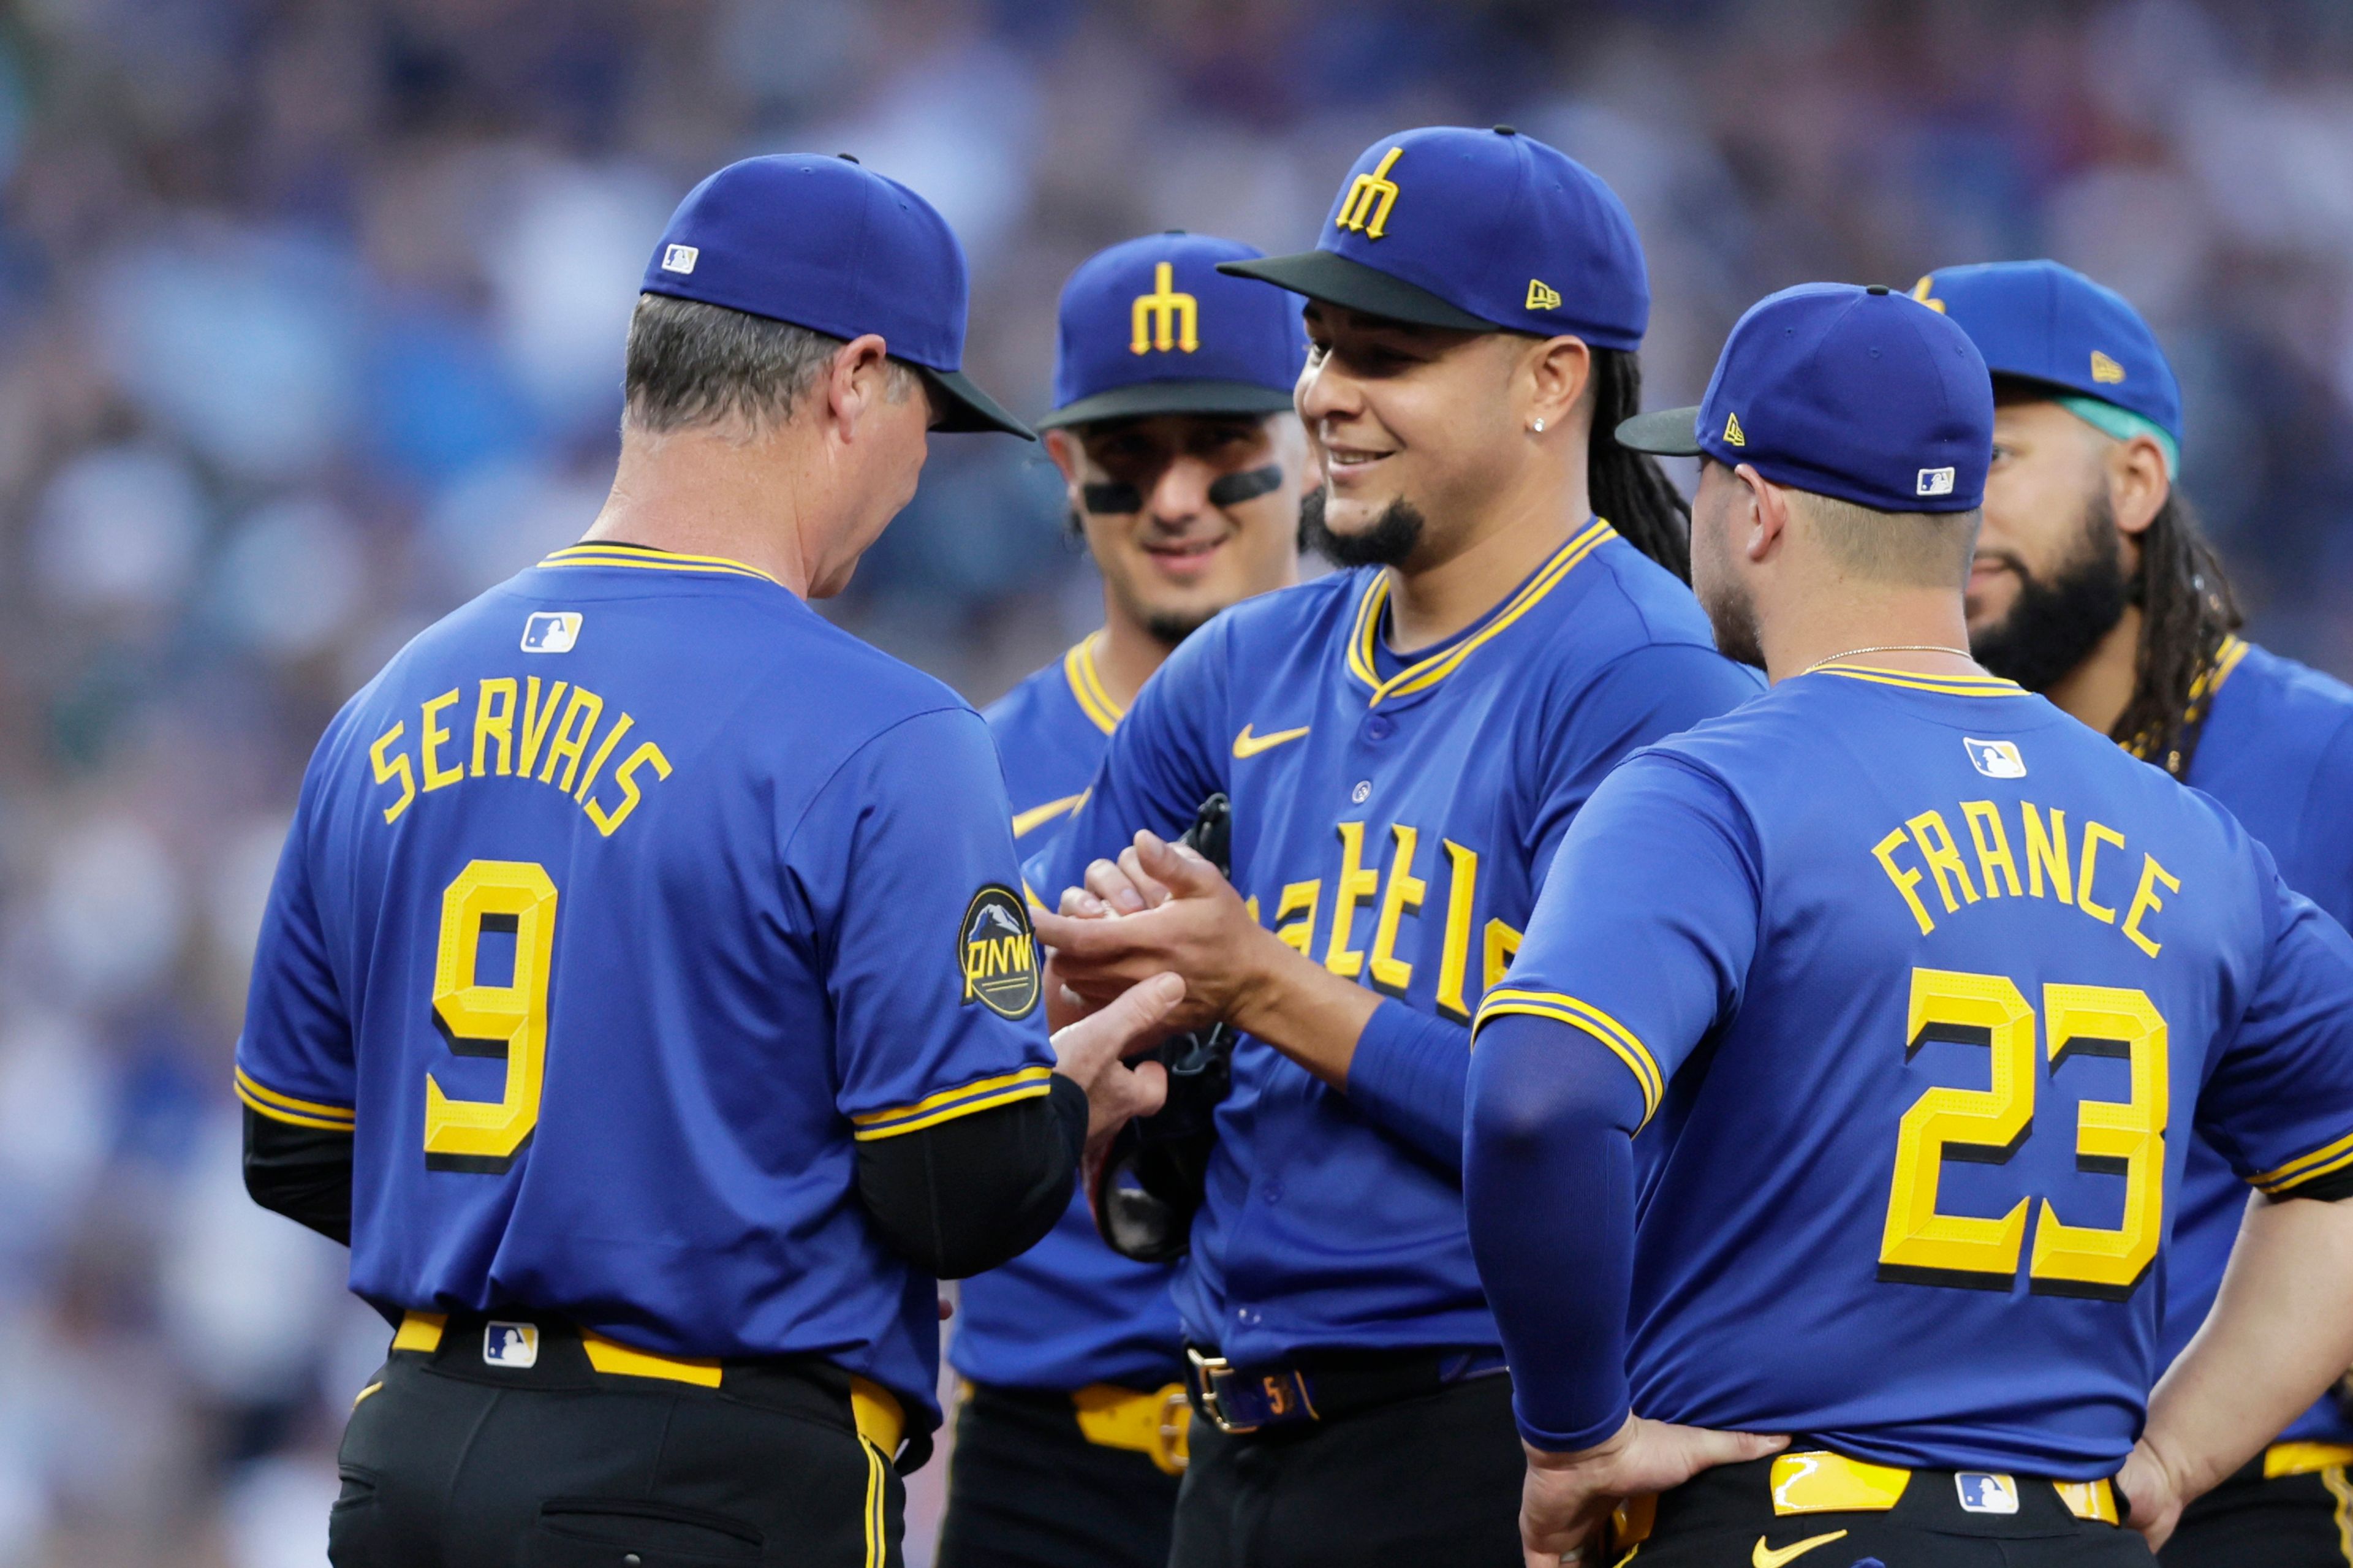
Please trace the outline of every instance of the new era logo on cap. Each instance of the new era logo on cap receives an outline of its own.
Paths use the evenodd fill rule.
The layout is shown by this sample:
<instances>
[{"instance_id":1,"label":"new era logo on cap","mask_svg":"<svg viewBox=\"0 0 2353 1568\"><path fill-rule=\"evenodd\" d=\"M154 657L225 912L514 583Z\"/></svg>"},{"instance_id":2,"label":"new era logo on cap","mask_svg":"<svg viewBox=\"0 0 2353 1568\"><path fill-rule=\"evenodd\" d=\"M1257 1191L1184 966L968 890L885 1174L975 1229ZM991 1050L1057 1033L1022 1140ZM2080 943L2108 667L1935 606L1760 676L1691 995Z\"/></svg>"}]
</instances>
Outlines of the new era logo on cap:
<instances>
[{"instance_id":1,"label":"new era logo on cap","mask_svg":"<svg viewBox=\"0 0 2353 1568\"><path fill-rule=\"evenodd\" d=\"M1556 310L1563 302L1561 294L1541 280L1533 279L1529 282L1525 305L1530 311Z\"/></svg>"},{"instance_id":2,"label":"new era logo on cap","mask_svg":"<svg viewBox=\"0 0 2353 1568\"><path fill-rule=\"evenodd\" d=\"M543 612L531 614L527 619L521 644L523 652L555 654L570 652L574 647L584 619L581 612Z\"/></svg>"},{"instance_id":3,"label":"new era logo on cap","mask_svg":"<svg viewBox=\"0 0 2353 1568\"><path fill-rule=\"evenodd\" d=\"M1915 493L1923 498L1950 495L1955 488L1956 469L1950 466L1923 469L1918 470Z\"/></svg>"},{"instance_id":4,"label":"new era logo on cap","mask_svg":"<svg viewBox=\"0 0 2353 1568\"><path fill-rule=\"evenodd\" d=\"M690 274L693 272L699 255L699 247L672 243L665 247L660 265L662 270L681 274Z\"/></svg>"},{"instance_id":5,"label":"new era logo on cap","mask_svg":"<svg viewBox=\"0 0 2353 1568\"><path fill-rule=\"evenodd\" d=\"M2090 354L2090 367L2093 379L2095 383L2106 384L2121 384L2126 378L2125 369L2115 358L2094 349Z\"/></svg>"}]
</instances>

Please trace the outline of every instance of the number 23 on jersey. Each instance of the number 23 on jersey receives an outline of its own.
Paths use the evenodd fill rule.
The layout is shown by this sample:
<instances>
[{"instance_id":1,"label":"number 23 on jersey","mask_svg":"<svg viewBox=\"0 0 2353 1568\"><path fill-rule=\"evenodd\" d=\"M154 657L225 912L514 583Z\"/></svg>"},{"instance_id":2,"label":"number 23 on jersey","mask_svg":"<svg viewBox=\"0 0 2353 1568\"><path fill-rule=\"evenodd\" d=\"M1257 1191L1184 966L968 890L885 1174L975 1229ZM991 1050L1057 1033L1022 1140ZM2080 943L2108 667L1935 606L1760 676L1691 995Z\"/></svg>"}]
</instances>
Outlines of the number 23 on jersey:
<instances>
[{"instance_id":1,"label":"number 23 on jersey","mask_svg":"<svg viewBox=\"0 0 2353 1568\"><path fill-rule=\"evenodd\" d=\"M2008 1290L2016 1280L2032 1197L2022 1197L2000 1218L1949 1215L1937 1209L1938 1186L1945 1159L2002 1163L2033 1134L2039 1079L2036 1013L2014 982L2003 976L1916 968L1912 972L1905 1047L1907 1056L1932 1039L1987 1047L1991 1060L1987 1089L1936 1087L1923 1093L1902 1116L1878 1267L1883 1280ZM2167 1026L2145 992L2090 985L2045 984L2041 1019L2052 1078L2075 1056L2105 1056L2127 1061L2130 1099L2122 1102L2084 1099L2078 1107L2073 1140L2078 1169L2121 1176L2125 1184L2122 1220L2116 1229L2067 1224L2043 1197L2027 1275L2033 1292L2125 1300L2146 1275L2162 1236L2168 1075Z\"/></svg>"}]
</instances>

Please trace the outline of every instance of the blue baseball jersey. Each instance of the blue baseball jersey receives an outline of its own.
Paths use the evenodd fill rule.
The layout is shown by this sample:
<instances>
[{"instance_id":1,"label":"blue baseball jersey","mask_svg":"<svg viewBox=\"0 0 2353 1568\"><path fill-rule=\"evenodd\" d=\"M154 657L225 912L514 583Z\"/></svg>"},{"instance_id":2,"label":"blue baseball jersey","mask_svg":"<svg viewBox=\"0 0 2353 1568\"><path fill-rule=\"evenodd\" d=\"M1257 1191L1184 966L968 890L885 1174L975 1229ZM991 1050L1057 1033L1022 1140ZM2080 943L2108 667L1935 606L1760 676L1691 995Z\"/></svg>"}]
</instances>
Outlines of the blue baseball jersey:
<instances>
[{"instance_id":1,"label":"blue baseball jersey","mask_svg":"<svg viewBox=\"0 0 2353 1568\"><path fill-rule=\"evenodd\" d=\"M1180 1377L1184 1364L1176 1313L1168 1290L1171 1267L1124 1258L1100 1239L1083 1187L1051 1232L1017 1260L964 1281L948 1357L959 1373L979 1384L1060 1391L1075 1390L1098 1382L1155 1389ZM1071 647L1063 659L1027 679L984 713L1002 757L1013 809L1012 826L1017 851L1029 861L1049 849L1084 795L1124 710L1105 690L1094 666L1092 637Z\"/></svg>"},{"instance_id":2,"label":"blue baseball jersey","mask_svg":"<svg viewBox=\"0 0 2353 1568\"><path fill-rule=\"evenodd\" d=\"M1717 654L1704 614L1683 584L1595 520L1462 636L1404 659L1387 651L1386 571L1349 570L1236 605L1187 641L1152 679L1112 740L1100 774L1055 855L1043 893L1078 883L1092 858L1116 855L1141 827L1173 838L1213 791L1231 798L1233 880L1259 920L1306 957L1391 999L1366 1026L1344 1094L1248 1035L1240 1039L1201 1207L1174 1289L1187 1336L1243 1365L1276 1363L1307 1349L1495 1346L1497 1334L1470 1254L1461 1187L1461 1126L1469 1019L1512 958L1553 847L1593 787L1628 752L1755 696L1757 677Z\"/></svg>"},{"instance_id":3,"label":"blue baseball jersey","mask_svg":"<svg viewBox=\"0 0 2353 1568\"><path fill-rule=\"evenodd\" d=\"M1555 1018L1642 1098L1627 1368L1633 1408L1648 1418L1786 1434L1873 1462L2088 1479L2113 1474L2138 1432L2161 1361L2167 1244L2194 1130L2244 1184L2280 1196L2353 1165L2353 939L2279 880L2269 856L2224 812L2031 695L1990 677L1933 678L1840 664L1780 683L1767 698L1634 757L1598 792L1569 834L1511 973L1482 1012Z\"/></svg>"},{"instance_id":4,"label":"blue baseball jersey","mask_svg":"<svg viewBox=\"0 0 2353 1568\"><path fill-rule=\"evenodd\" d=\"M2274 855L2283 879L2341 923L2353 926L2353 688L2232 637L2221 647L2203 704L2206 715L2187 781L2212 796ZM2247 1194L2222 1157L2201 1142L2192 1142L2168 1268L2163 1359L2167 1363L2184 1348L2211 1307L2244 1211ZM2284 1439L2353 1443L2353 1426L2326 1396L2282 1434Z\"/></svg>"},{"instance_id":5,"label":"blue baseball jersey","mask_svg":"<svg viewBox=\"0 0 2353 1568\"><path fill-rule=\"evenodd\" d=\"M688 1357L816 1354L888 1386L936 1424L937 1287L883 1244L856 1194L855 1146L1047 1091L1051 1059L998 763L983 721L948 689L834 628L772 578L736 563L618 546L561 550L423 632L341 710L313 755L263 923L236 1075L240 1098L265 1117L355 1131L351 1286L379 1307L429 1311L543 1309L647 1351Z\"/></svg>"}]
</instances>

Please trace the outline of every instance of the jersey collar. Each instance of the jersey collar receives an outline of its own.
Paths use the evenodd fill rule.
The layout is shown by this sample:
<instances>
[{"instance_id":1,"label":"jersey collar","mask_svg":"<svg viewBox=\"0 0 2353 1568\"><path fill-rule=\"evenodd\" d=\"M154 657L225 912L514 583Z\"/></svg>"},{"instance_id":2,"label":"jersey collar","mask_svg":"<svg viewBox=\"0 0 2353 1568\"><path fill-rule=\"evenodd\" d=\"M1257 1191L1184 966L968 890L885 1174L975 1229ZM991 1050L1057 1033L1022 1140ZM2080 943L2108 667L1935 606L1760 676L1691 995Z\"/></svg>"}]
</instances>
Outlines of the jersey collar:
<instances>
[{"instance_id":1,"label":"jersey collar","mask_svg":"<svg viewBox=\"0 0 2353 1568\"><path fill-rule=\"evenodd\" d=\"M1125 711L1124 706L1113 699L1102 680L1094 660L1095 634L1092 634L1068 650L1063 660L1063 670L1073 699L1085 715L1105 734L1113 732Z\"/></svg>"},{"instance_id":2,"label":"jersey collar","mask_svg":"<svg viewBox=\"0 0 2353 1568\"><path fill-rule=\"evenodd\" d=\"M732 575L755 578L783 586L780 581L761 569L724 557L682 553L646 546L587 542L554 552L538 563L543 568L584 567L612 567L664 572Z\"/></svg>"},{"instance_id":3,"label":"jersey collar","mask_svg":"<svg viewBox=\"0 0 2353 1568\"><path fill-rule=\"evenodd\" d=\"M1607 521L1596 518L1563 545L1474 631L1418 660L1384 681L1377 673L1374 651L1389 591L1389 573L1375 572L1359 599L1345 656L1349 673L1368 690L1368 708L1431 689L1457 670L1477 649L1500 634L1547 595L1599 545L1619 536Z\"/></svg>"},{"instance_id":4,"label":"jersey collar","mask_svg":"<svg viewBox=\"0 0 2353 1568\"><path fill-rule=\"evenodd\" d=\"M1877 684L1964 697L1989 698L2024 696L2029 694L2020 684L1999 677L1959 674L1938 675L1846 662L1823 664L1805 673L1830 675Z\"/></svg>"}]
</instances>

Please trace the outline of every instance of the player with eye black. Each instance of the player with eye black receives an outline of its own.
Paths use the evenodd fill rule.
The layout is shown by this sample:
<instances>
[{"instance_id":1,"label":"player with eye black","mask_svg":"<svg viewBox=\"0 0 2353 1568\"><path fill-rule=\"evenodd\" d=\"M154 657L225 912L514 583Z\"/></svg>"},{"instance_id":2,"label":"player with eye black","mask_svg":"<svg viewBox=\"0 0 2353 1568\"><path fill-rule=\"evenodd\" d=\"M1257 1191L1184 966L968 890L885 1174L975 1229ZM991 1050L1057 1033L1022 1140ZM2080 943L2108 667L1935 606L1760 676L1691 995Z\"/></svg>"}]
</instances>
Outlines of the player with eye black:
<instances>
[{"instance_id":1,"label":"player with eye black","mask_svg":"<svg viewBox=\"0 0 2353 1568\"><path fill-rule=\"evenodd\" d=\"M915 488L932 428L1028 432L961 374L967 273L953 232L915 193L843 159L777 155L730 164L688 195L654 251L630 326L617 475L589 532L423 631L337 714L311 760L264 919L234 1082L247 1112L247 1184L259 1202L352 1246L351 1288L398 1325L384 1368L359 1394L344 1435L327 1553L340 1568L548 1568L765 1562L886 1568L902 1561L902 1473L923 1461L937 1421L938 1279L974 1274L1021 1253L1066 1212L1090 1122L1158 1105L1157 1065L1123 1068L1117 1054L1182 992L1165 975L1050 1042L999 766L982 719L945 687L832 627L807 601L834 595Z\"/></svg>"},{"instance_id":2,"label":"player with eye black","mask_svg":"<svg viewBox=\"0 0 2353 1568\"><path fill-rule=\"evenodd\" d=\"M1216 268L1262 253L1227 240L1175 233L1134 239L1099 253L1072 273L1060 300L1056 409L1039 425L1066 481L1072 517L1103 578L1104 625L985 711L1008 780L1017 851L1029 861L1050 847L1086 791L1113 733L1138 689L1175 647L1227 605L1296 581L1299 500L1309 476L1305 439L1291 402L1305 350L1294 300ZM1099 1237L1082 1192L1049 1236L1015 1261L965 1282L949 1360L965 1380L938 1562L942 1568L1161 1568L1188 1441L1182 1345L1166 1265L1121 1258Z\"/></svg>"},{"instance_id":3,"label":"player with eye black","mask_svg":"<svg viewBox=\"0 0 2353 1568\"><path fill-rule=\"evenodd\" d=\"M2242 639L2228 584L2179 488L2182 410L2175 376L2147 324L2115 292L2054 262L1951 267L1922 279L1913 293L1968 331L1995 377L1994 455L1967 606L1977 658L2221 803L2274 856L2283 879L2342 923L2353 922L2353 689ZM2353 1562L2353 1420L2332 1396L2305 1411L2235 1475L2190 1507L2162 1556L2168 1568L2315 1568ZM2164 1356L2179 1354L2204 1320L2220 1286L2246 1199L2224 1156L2202 1142L2191 1146L2168 1275Z\"/></svg>"},{"instance_id":4,"label":"player with eye black","mask_svg":"<svg viewBox=\"0 0 2353 1568\"><path fill-rule=\"evenodd\" d=\"M2241 1466L2353 1358L2353 938L2280 879L2271 856L2224 811L1969 657L1964 605L1995 428L1987 363L1954 321L1887 289L1816 284L1768 297L1735 327L1701 405L1630 421L1621 441L1703 458L1692 533L1694 584L1724 647L1765 666L1767 695L1628 758L1569 827L1510 974L1484 998L1472 1062L1465 1184L1472 1242L1512 1363L1527 1467L1521 1531L1530 1568L1632 1552L1641 1565L2147 1565L2188 1502ZM2169 1240L2193 1140L2204 1141L2251 1193L2220 1301L2189 1350L2164 1370Z\"/></svg>"},{"instance_id":5,"label":"player with eye black","mask_svg":"<svg viewBox=\"0 0 2353 1568\"><path fill-rule=\"evenodd\" d=\"M1093 1004L1163 970L1186 978L1187 1028L1217 1021L1239 1033L1175 1291L1196 1414L1169 1561L1179 1567L1510 1563L1519 1462L1509 1414L1510 1380L1464 1236L1460 1169L1469 1018L1507 964L1556 842L1597 784L1627 752L1754 696L1754 676L1719 656L1683 583L1684 514L1662 472L1609 435L1636 405L1649 296L1640 246L1623 205L1596 176L1554 149L1504 128L1414 130L1374 142L1351 171L1311 253L1222 266L1303 297L1310 355L1294 399L1324 479L1305 506L1309 540L1344 571L1235 605L1185 641L1127 710L1038 889L1071 918L1039 914L1060 986ZM1176 839L1212 793L1231 801L1230 880Z\"/></svg>"}]
</instances>

